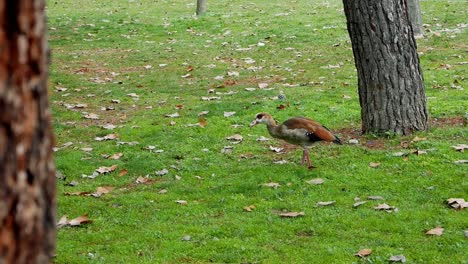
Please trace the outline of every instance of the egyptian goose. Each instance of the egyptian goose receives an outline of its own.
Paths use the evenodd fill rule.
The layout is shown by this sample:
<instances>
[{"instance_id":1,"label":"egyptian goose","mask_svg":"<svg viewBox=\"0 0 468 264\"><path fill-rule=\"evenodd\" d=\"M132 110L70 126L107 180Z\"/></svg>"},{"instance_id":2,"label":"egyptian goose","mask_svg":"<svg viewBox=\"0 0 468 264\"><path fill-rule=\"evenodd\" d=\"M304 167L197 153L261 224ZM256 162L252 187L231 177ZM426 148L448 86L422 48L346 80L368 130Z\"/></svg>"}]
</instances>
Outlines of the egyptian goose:
<instances>
[{"instance_id":1,"label":"egyptian goose","mask_svg":"<svg viewBox=\"0 0 468 264\"><path fill-rule=\"evenodd\" d=\"M340 139L329 131L326 127L315 121L304 117L297 117L291 118L279 125L277 123L269 113L258 113L250 125L252 127L258 124L262 123L266 124L269 133L272 137L281 139L291 144L302 146L304 150L301 164L303 165L306 161L309 169L314 168L311 164L308 147L319 141L329 141L338 144L342 144Z\"/></svg>"}]
</instances>

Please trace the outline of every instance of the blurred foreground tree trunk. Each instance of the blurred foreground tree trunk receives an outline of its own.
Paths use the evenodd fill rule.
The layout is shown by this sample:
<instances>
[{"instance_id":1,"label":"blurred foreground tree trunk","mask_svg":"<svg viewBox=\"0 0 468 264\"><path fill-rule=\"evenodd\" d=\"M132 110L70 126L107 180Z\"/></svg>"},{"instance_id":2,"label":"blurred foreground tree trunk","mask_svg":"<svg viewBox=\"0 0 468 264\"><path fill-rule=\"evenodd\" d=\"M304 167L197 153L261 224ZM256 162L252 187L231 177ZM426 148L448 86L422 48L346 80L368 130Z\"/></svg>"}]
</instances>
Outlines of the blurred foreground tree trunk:
<instances>
[{"instance_id":1,"label":"blurred foreground tree trunk","mask_svg":"<svg viewBox=\"0 0 468 264\"><path fill-rule=\"evenodd\" d=\"M361 109L362 129L363 133L386 133L409 134L417 130L427 130L428 117L424 84L416 44L410 24L408 13L408 8L405 0L343 0L349 34L351 40L358 77L358 86Z\"/></svg>"},{"instance_id":2,"label":"blurred foreground tree trunk","mask_svg":"<svg viewBox=\"0 0 468 264\"><path fill-rule=\"evenodd\" d=\"M196 15L199 16L204 15L206 13L207 9L207 5L206 0L197 0L197 4Z\"/></svg>"},{"instance_id":3,"label":"blurred foreground tree trunk","mask_svg":"<svg viewBox=\"0 0 468 264\"><path fill-rule=\"evenodd\" d=\"M409 17L412 25L415 38L421 38L425 35L424 34L421 11L420 4L420 0L408 0Z\"/></svg>"},{"instance_id":4,"label":"blurred foreground tree trunk","mask_svg":"<svg viewBox=\"0 0 468 264\"><path fill-rule=\"evenodd\" d=\"M53 254L55 241L55 172L52 156L53 138L51 126L51 115L48 104L47 91L48 58L45 19L45 0L0 0L0 263L50 263Z\"/></svg>"}]
</instances>

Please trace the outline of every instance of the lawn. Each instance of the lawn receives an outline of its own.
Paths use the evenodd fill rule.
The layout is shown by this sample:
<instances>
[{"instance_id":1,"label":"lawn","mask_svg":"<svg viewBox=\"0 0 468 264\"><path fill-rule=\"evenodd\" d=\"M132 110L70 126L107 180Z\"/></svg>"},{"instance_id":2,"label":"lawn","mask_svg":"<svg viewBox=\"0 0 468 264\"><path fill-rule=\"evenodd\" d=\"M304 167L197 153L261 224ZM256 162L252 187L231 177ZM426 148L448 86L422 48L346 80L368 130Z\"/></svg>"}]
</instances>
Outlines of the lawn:
<instances>
[{"instance_id":1,"label":"lawn","mask_svg":"<svg viewBox=\"0 0 468 264\"><path fill-rule=\"evenodd\" d=\"M56 139L55 160L59 174L57 182L58 217L75 218L86 214L90 222L58 229L55 263L387 263L391 256L404 255L408 263L468 263L467 242L468 219L466 210L453 210L445 203L448 198L468 198L467 165L456 161L468 160L467 154L451 146L467 143L468 96L466 92L467 56L466 1L421 0L426 36L418 44L430 115L430 130L409 136L389 135L383 138L360 134L360 111L354 62L341 1L320 1L239 0L208 1L208 13L200 18L193 17L196 0L157 0L79 1L48 1L47 12L52 59L49 83ZM309 170L300 165L301 149L270 138L264 126L249 127L257 112L268 112L281 122L292 116L307 116L324 124L343 140L344 145L318 144L311 149L311 158L317 169ZM435 227L445 228L441 236L424 234ZM369 256L362 258L354 255L361 249L373 249ZM375 210L382 203L390 206L390 210ZM296 217L281 217L290 212L302 213ZM237 133L243 140L226 140ZM323 179L323 184L313 184L312 179ZM287 100L277 100L281 90ZM324 207L317 203L335 201ZM269 147L281 148L279 154ZM353 207L359 201L367 203Z\"/></svg>"}]
</instances>

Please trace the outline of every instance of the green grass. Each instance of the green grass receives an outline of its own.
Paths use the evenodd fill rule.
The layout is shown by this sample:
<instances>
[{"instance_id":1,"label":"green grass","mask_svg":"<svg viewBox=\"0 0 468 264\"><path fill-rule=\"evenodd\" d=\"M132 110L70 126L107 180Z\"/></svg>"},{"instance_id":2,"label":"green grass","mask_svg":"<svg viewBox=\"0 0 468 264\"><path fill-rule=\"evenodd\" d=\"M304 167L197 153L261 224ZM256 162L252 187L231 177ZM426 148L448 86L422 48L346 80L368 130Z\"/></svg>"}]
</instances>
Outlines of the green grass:
<instances>
[{"instance_id":1,"label":"green grass","mask_svg":"<svg viewBox=\"0 0 468 264\"><path fill-rule=\"evenodd\" d=\"M248 127L257 112L267 111L280 121L296 115L308 116L325 124L346 141L353 135L345 131L360 128L360 111L357 93L357 82L350 43L340 1L209 1L208 14L200 18L193 17L195 1L88 1L48 1L48 21L52 59L50 71L50 92L57 146L71 141L73 145L55 152L56 167L67 177L58 181L58 217L65 214L72 218L86 213L93 222L79 227L59 229L55 263L387 263L390 256L404 254L409 263L467 263L467 240L462 233L468 229L467 212L451 210L443 202L450 197L467 198L468 188L466 166L453 164L457 160L468 159L466 154L452 149L451 145L467 143L466 121L468 101L466 90L466 43L468 39L465 27L467 3L463 1L421 1L427 33L418 43L432 123L430 130L407 137L391 136L385 139L359 135L360 145L318 145L313 148L311 158L318 169L308 170L300 166L300 149L289 149L283 154L274 154L268 146L284 146L279 141L257 142L257 137L268 136L265 127ZM93 191L100 186L114 186L113 191L99 198L63 195L67 192ZM119 164L115 172L92 179L82 178L99 167ZM240 133L245 139L228 154L221 154L222 147L232 145L224 138ZM352 207L357 196L364 200L370 195L384 196L384 201L371 201L357 208ZM270 99L284 91L291 104L283 110L278 110L279 101ZM221 93L238 92L232 95L220 94L221 100L202 101L209 88ZM374 206L382 202L398 207L398 212L389 213L373 210ZM302 210L306 215L293 219L280 218L278 213ZM186 126L198 122L198 112L207 111L205 128ZM424 232L437 226L445 227L442 237L426 236ZM410 152L417 149L429 150L426 155L393 156L398 151ZM372 248L373 252L367 259L361 260L353 254L363 248ZM97 142L93 138L117 132L119 140ZM264 81L274 90L244 91L248 87L256 87ZM134 184L137 177L147 175L155 181L151 184ZM68 110L63 104L87 103L87 108ZM102 154L124 153L120 160L107 160ZM325 184L317 186L306 184L312 178L324 178ZM316 202L334 200L337 204L327 207L317 207ZM100 120L83 119L84 112L99 114ZM262 185L269 181L281 184L276 190ZM157 154L146 150L147 145L165 151ZM109 123L116 125L114 130L104 130L100 126ZM138 142L138 145L118 145L117 141ZM255 204L254 212L244 212L243 207ZM225 80L235 80L235 84L220 88ZM170 172L158 177L155 172L165 168ZM369 162L380 162L380 168L369 168ZM234 116L225 118L223 112L236 111ZM227 76L227 71L238 71L240 76ZM179 111L180 118L163 117ZM411 143L415 135L426 140ZM124 177L117 174L124 168L129 171ZM186 200L188 205L178 205L175 200ZM340 68L328 69L324 66L339 64ZM57 92L55 87L66 87L67 91ZM131 98L128 93L139 94L138 100ZM272 164L278 160L287 160L287 164ZM82 147L92 147L93 151L85 153ZM80 183L74 187L66 185L72 181ZM115 110L101 111L101 107L111 107ZM189 72L192 78L181 78ZM251 65L246 58L256 60ZM215 80L221 74L224 80Z\"/></svg>"}]
</instances>

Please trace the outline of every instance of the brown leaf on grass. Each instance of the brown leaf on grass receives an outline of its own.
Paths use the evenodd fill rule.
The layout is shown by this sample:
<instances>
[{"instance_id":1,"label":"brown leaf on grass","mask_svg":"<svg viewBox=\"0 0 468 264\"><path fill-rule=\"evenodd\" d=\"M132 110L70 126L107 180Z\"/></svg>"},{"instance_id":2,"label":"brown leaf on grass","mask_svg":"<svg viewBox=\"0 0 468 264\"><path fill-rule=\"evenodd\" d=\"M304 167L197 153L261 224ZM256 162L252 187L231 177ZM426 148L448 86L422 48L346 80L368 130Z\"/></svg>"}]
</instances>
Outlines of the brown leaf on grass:
<instances>
[{"instance_id":1,"label":"brown leaf on grass","mask_svg":"<svg viewBox=\"0 0 468 264\"><path fill-rule=\"evenodd\" d=\"M336 203L336 201L320 201L315 205L320 206L327 206L332 205Z\"/></svg>"},{"instance_id":2,"label":"brown leaf on grass","mask_svg":"<svg viewBox=\"0 0 468 264\"><path fill-rule=\"evenodd\" d=\"M285 213L280 213L279 216L287 218L295 218L300 216L304 216L306 214L303 212L287 212Z\"/></svg>"},{"instance_id":3,"label":"brown leaf on grass","mask_svg":"<svg viewBox=\"0 0 468 264\"><path fill-rule=\"evenodd\" d=\"M194 70L194 67L189 65L186 69L186 72L190 72Z\"/></svg>"},{"instance_id":4,"label":"brown leaf on grass","mask_svg":"<svg viewBox=\"0 0 468 264\"><path fill-rule=\"evenodd\" d=\"M449 206L454 209L461 210L468 207L468 202L466 201L462 198L450 198L446 201Z\"/></svg>"},{"instance_id":5,"label":"brown leaf on grass","mask_svg":"<svg viewBox=\"0 0 468 264\"><path fill-rule=\"evenodd\" d=\"M198 121L199 121L198 123L200 127L204 128L207 124L207 122L204 116L202 114L200 117L199 115Z\"/></svg>"},{"instance_id":6,"label":"brown leaf on grass","mask_svg":"<svg viewBox=\"0 0 468 264\"><path fill-rule=\"evenodd\" d=\"M258 83L258 87L261 89L263 89L267 87L268 87L268 83Z\"/></svg>"},{"instance_id":7,"label":"brown leaf on grass","mask_svg":"<svg viewBox=\"0 0 468 264\"><path fill-rule=\"evenodd\" d=\"M106 167L104 166L100 167L95 171L99 173L99 174L103 174L112 172L116 170L118 166L116 163L115 165L109 166L111 167Z\"/></svg>"},{"instance_id":8,"label":"brown leaf on grass","mask_svg":"<svg viewBox=\"0 0 468 264\"><path fill-rule=\"evenodd\" d=\"M223 83L224 86L232 86L236 84L237 82L235 80L231 79L226 79L228 80L224 80Z\"/></svg>"},{"instance_id":9,"label":"brown leaf on grass","mask_svg":"<svg viewBox=\"0 0 468 264\"><path fill-rule=\"evenodd\" d=\"M228 139L226 140L241 142L243 139L242 135L238 134L235 134L233 135L225 138Z\"/></svg>"},{"instance_id":10,"label":"brown leaf on grass","mask_svg":"<svg viewBox=\"0 0 468 264\"><path fill-rule=\"evenodd\" d=\"M316 179L312 179L308 181L305 182L312 185L320 185L324 183L324 179L320 178L314 178Z\"/></svg>"},{"instance_id":11,"label":"brown leaf on grass","mask_svg":"<svg viewBox=\"0 0 468 264\"><path fill-rule=\"evenodd\" d=\"M77 192L64 192L63 194L67 196L82 196L90 194L90 192L79 191Z\"/></svg>"},{"instance_id":12,"label":"brown leaf on grass","mask_svg":"<svg viewBox=\"0 0 468 264\"><path fill-rule=\"evenodd\" d=\"M369 256L372 252L372 249L362 249L360 250L356 253L354 255L362 258L365 257Z\"/></svg>"},{"instance_id":13,"label":"brown leaf on grass","mask_svg":"<svg viewBox=\"0 0 468 264\"><path fill-rule=\"evenodd\" d=\"M121 170L118 174L119 177L121 177L127 174L128 172L128 170L124 168L124 169Z\"/></svg>"},{"instance_id":14,"label":"brown leaf on grass","mask_svg":"<svg viewBox=\"0 0 468 264\"><path fill-rule=\"evenodd\" d=\"M95 193L87 194L87 196L99 197L112 191L113 189L113 187L109 186L105 186L101 187L98 187Z\"/></svg>"},{"instance_id":15,"label":"brown leaf on grass","mask_svg":"<svg viewBox=\"0 0 468 264\"><path fill-rule=\"evenodd\" d=\"M97 141L112 140L116 139L118 138L118 134L112 133L113 134L109 134L103 137L95 137L96 142Z\"/></svg>"},{"instance_id":16,"label":"brown leaf on grass","mask_svg":"<svg viewBox=\"0 0 468 264\"><path fill-rule=\"evenodd\" d=\"M83 224L91 223L93 221L91 220L90 220L86 214L70 220L69 221L66 215L62 216L58 223L57 224L57 228L60 228L64 226L79 226Z\"/></svg>"},{"instance_id":17,"label":"brown leaf on grass","mask_svg":"<svg viewBox=\"0 0 468 264\"><path fill-rule=\"evenodd\" d=\"M136 180L135 182L138 184L146 184L151 183L151 179L147 177L139 176Z\"/></svg>"},{"instance_id":18,"label":"brown leaf on grass","mask_svg":"<svg viewBox=\"0 0 468 264\"><path fill-rule=\"evenodd\" d=\"M108 157L108 159L118 160L119 159L123 156L123 153L117 153L113 154L114 155Z\"/></svg>"},{"instance_id":19,"label":"brown leaf on grass","mask_svg":"<svg viewBox=\"0 0 468 264\"><path fill-rule=\"evenodd\" d=\"M287 107L285 105L281 104L276 107L278 110L283 110Z\"/></svg>"},{"instance_id":20,"label":"brown leaf on grass","mask_svg":"<svg viewBox=\"0 0 468 264\"><path fill-rule=\"evenodd\" d=\"M427 231L426 232L425 234L429 235L442 236L443 232L444 232L444 228L440 227L436 227L436 228L431 229Z\"/></svg>"},{"instance_id":21,"label":"brown leaf on grass","mask_svg":"<svg viewBox=\"0 0 468 264\"><path fill-rule=\"evenodd\" d=\"M376 168L380 166L382 164L379 162L370 162L369 165L370 168Z\"/></svg>"},{"instance_id":22,"label":"brown leaf on grass","mask_svg":"<svg viewBox=\"0 0 468 264\"><path fill-rule=\"evenodd\" d=\"M90 220L86 214L81 216L80 216L69 221L68 220L68 225L73 226L78 226L84 224L90 223L93 221L91 220Z\"/></svg>"},{"instance_id":23,"label":"brown leaf on grass","mask_svg":"<svg viewBox=\"0 0 468 264\"><path fill-rule=\"evenodd\" d=\"M255 208L256 210L256 206L254 205L248 205L250 206L246 206L242 209L247 212L252 212Z\"/></svg>"},{"instance_id":24,"label":"brown leaf on grass","mask_svg":"<svg viewBox=\"0 0 468 264\"><path fill-rule=\"evenodd\" d=\"M160 194L165 194L169 191L166 189L161 189L161 190L157 192Z\"/></svg>"},{"instance_id":25,"label":"brown leaf on grass","mask_svg":"<svg viewBox=\"0 0 468 264\"><path fill-rule=\"evenodd\" d=\"M268 183L264 183L263 186L270 187L276 189L281 186L279 185L281 184L274 182L270 182Z\"/></svg>"}]
</instances>

